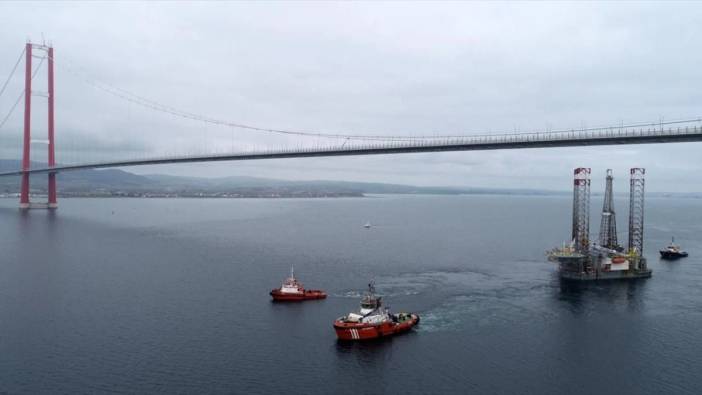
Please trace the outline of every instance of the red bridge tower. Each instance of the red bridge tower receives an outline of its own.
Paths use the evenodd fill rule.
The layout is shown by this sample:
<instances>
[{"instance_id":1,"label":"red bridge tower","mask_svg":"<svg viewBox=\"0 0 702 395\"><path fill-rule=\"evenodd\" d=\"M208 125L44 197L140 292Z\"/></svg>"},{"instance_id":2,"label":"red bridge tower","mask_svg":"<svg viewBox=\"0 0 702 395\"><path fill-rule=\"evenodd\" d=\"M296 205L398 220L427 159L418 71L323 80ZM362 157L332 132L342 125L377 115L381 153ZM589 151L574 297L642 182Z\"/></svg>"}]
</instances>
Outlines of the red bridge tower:
<instances>
[{"instance_id":1,"label":"red bridge tower","mask_svg":"<svg viewBox=\"0 0 702 395\"><path fill-rule=\"evenodd\" d=\"M48 91L44 94L39 94L48 98L48 159L47 163L50 168L55 166L54 129L54 62L53 47L50 46L27 43L25 51L25 75L24 114L24 130L23 147L22 170L24 172L21 177L20 209L27 209L34 207L46 207L50 209L57 209L56 178L56 173L50 172L48 175L48 201L46 205L34 206L30 206L29 191L30 187L29 178L29 174L25 172L30 170L31 162L30 153L32 140L31 139L31 97L38 92L32 92L32 67L33 49L44 52L48 62Z\"/></svg>"}]
</instances>

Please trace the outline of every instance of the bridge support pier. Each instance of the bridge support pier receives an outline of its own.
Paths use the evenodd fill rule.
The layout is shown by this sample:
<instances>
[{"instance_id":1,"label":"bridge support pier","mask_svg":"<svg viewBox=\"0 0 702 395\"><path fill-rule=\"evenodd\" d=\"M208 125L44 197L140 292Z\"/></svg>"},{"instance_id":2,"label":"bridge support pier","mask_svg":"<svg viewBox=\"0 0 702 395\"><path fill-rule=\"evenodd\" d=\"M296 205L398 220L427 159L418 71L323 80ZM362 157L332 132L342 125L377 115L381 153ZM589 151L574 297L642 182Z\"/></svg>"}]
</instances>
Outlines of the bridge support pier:
<instances>
[{"instance_id":1,"label":"bridge support pier","mask_svg":"<svg viewBox=\"0 0 702 395\"><path fill-rule=\"evenodd\" d=\"M48 176L48 209L54 209L58 208L57 200L56 185L56 173L50 173Z\"/></svg>"},{"instance_id":2,"label":"bridge support pier","mask_svg":"<svg viewBox=\"0 0 702 395\"><path fill-rule=\"evenodd\" d=\"M29 194L29 174L26 173L21 176L21 182L20 205L20 209L30 209Z\"/></svg>"},{"instance_id":3,"label":"bridge support pier","mask_svg":"<svg viewBox=\"0 0 702 395\"><path fill-rule=\"evenodd\" d=\"M40 204L33 207L30 202L30 179L28 171L31 167L31 109L32 87L32 52L34 44L27 42L25 52L25 62L24 125L23 148L22 168L20 198L20 209L39 208L45 208L54 209L58 207L57 203L56 182L56 173L52 172L48 173L48 184L47 188L48 196L48 200L47 204ZM48 167L53 168L55 164L54 123L54 69L53 48L38 44L37 49L41 50L46 52L48 60L48 92L47 96L48 102Z\"/></svg>"}]
</instances>

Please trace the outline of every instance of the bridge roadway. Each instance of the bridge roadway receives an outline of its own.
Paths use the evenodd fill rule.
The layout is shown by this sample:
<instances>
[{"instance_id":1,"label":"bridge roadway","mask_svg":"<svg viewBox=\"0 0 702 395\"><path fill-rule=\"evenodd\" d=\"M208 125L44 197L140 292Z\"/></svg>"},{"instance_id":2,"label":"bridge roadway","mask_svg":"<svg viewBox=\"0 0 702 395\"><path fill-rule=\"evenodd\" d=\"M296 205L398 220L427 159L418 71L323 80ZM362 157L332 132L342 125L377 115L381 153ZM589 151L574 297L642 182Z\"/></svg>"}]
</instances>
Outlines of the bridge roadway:
<instances>
[{"instance_id":1,"label":"bridge roadway","mask_svg":"<svg viewBox=\"0 0 702 395\"><path fill-rule=\"evenodd\" d=\"M233 161L317 157L396 154L407 153L442 152L511 149L615 145L665 143L702 142L702 126L685 127L662 129L613 129L589 131L552 132L472 136L438 139L392 141L379 144L363 144L341 145L337 147L288 149L235 153L174 156L132 160L97 162L36 168L25 171L21 170L0 172L0 176L15 176L23 174L54 173L87 169L108 168L177 163L186 163L220 161Z\"/></svg>"}]
</instances>

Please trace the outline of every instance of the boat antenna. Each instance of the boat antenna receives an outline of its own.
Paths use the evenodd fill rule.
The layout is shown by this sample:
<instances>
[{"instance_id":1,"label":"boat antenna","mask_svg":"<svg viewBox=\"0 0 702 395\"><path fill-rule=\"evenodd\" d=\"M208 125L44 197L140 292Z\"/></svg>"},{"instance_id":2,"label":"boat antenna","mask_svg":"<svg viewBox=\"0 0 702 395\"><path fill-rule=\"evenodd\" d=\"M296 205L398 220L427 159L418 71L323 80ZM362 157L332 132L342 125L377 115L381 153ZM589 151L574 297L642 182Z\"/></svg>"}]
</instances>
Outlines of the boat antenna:
<instances>
[{"instance_id":1,"label":"boat antenna","mask_svg":"<svg viewBox=\"0 0 702 395\"><path fill-rule=\"evenodd\" d=\"M291 278L295 279L294 278L294 265L291 264Z\"/></svg>"}]
</instances>

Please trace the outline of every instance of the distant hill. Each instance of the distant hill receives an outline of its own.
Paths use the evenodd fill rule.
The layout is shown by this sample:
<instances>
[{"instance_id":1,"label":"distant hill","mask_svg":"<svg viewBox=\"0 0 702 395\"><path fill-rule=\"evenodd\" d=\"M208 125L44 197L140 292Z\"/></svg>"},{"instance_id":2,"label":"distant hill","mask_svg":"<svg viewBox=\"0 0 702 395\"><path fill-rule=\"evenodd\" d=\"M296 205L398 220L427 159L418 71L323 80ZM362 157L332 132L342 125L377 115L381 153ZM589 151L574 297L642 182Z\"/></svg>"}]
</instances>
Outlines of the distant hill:
<instances>
[{"instance_id":1,"label":"distant hill","mask_svg":"<svg viewBox=\"0 0 702 395\"><path fill-rule=\"evenodd\" d=\"M57 180L59 188L59 192L74 191L84 191L98 189L116 190L119 189L147 189L155 186L153 181L146 177L116 169L107 169L105 170L83 170L61 173L57 174ZM4 177L0 178L0 191L6 193L14 193L19 191L19 176L15 177ZM21 167L20 162L15 160L0 160L0 171L15 170ZM33 190L42 191L46 190L46 183L42 183L40 180L46 177L36 176L32 178L31 185ZM42 167L46 164L32 162L32 167Z\"/></svg>"},{"instance_id":2,"label":"distant hill","mask_svg":"<svg viewBox=\"0 0 702 395\"><path fill-rule=\"evenodd\" d=\"M543 195L565 193L561 192L543 190L519 189L479 188L435 187L425 187L397 184L339 181L322 180L300 181L295 181L239 176L216 178L185 177L153 174L144 176L169 187L215 189L273 187L305 187L343 191L355 191L370 194L493 194L498 193Z\"/></svg>"},{"instance_id":3,"label":"distant hill","mask_svg":"<svg viewBox=\"0 0 702 395\"><path fill-rule=\"evenodd\" d=\"M145 194L152 195L252 197L339 196L361 196L365 194L440 194L445 195L468 194L503 194L544 195L563 194L568 192L523 189L433 187L424 187L394 184L321 180L311 181L292 181L240 176L213 178L186 177L156 174L138 175L118 169L82 170L59 173L57 178L60 195L87 196L140 196ZM0 177L0 193L17 193L19 189L19 177ZM40 181L43 177L33 177L31 185L33 193L45 193L47 183ZM15 170L21 166L18 160L0 160L0 171ZM32 167L41 167L43 163L33 163Z\"/></svg>"}]
</instances>

